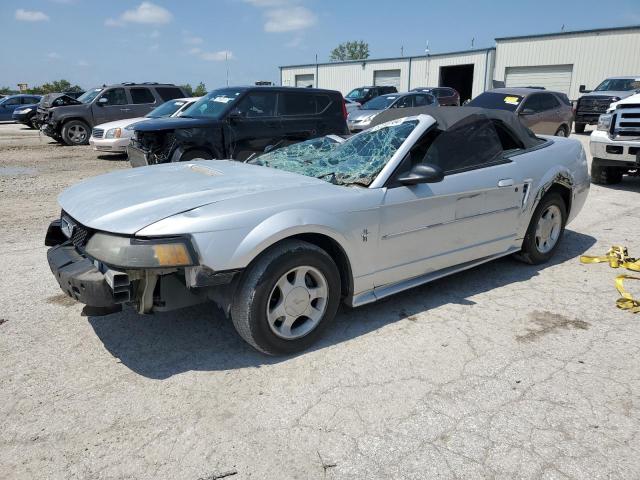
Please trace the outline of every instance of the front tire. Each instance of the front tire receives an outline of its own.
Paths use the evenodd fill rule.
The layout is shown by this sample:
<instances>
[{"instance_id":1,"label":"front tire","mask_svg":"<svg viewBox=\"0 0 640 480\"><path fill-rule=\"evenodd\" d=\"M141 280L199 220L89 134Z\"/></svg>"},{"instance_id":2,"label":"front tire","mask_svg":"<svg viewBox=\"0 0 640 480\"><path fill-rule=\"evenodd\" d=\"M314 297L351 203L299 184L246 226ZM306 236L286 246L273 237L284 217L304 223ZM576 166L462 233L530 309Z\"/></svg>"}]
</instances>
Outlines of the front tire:
<instances>
[{"instance_id":1,"label":"front tire","mask_svg":"<svg viewBox=\"0 0 640 480\"><path fill-rule=\"evenodd\" d=\"M558 246L563 235L567 217L566 205L561 195L557 193L553 192L545 195L540 202L533 215L522 245L522 249L516 257L527 263L536 265L547 262L554 254Z\"/></svg>"},{"instance_id":2,"label":"front tire","mask_svg":"<svg viewBox=\"0 0 640 480\"><path fill-rule=\"evenodd\" d=\"M622 181L624 171L621 168L608 166L600 166L598 162L594 157L591 167L591 180L593 184L608 185L617 184Z\"/></svg>"},{"instance_id":3,"label":"front tire","mask_svg":"<svg viewBox=\"0 0 640 480\"><path fill-rule=\"evenodd\" d=\"M586 124L582 123L575 123L574 128L576 133L584 133L585 131Z\"/></svg>"},{"instance_id":4,"label":"front tire","mask_svg":"<svg viewBox=\"0 0 640 480\"><path fill-rule=\"evenodd\" d=\"M209 153L205 151L201 150L192 150L183 154L180 158L180 162L189 161L199 159L210 160L214 157Z\"/></svg>"},{"instance_id":5,"label":"front tire","mask_svg":"<svg viewBox=\"0 0 640 480\"><path fill-rule=\"evenodd\" d=\"M272 355L288 354L304 350L318 340L334 318L340 301L341 287L339 271L331 257L323 250L312 244L297 240L286 240L268 250L255 260L243 274L231 308L231 317L236 330L245 341L261 352Z\"/></svg>"},{"instance_id":6,"label":"front tire","mask_svg":"<svg viewBox=\"0 0 640 480\"><path fill-rule=\"evenodd\" d=\"M70 146L83 145L87 145L89 142L90 133L91 133L89 126L84 122L79 120L71 120L63 125L61 133L61 137L65 144Z\"/></svg>"},{"instance_id":7,"label":"front tire","mask_svg":"<svg viewBox=\"0 0 640 480\"><path fill-rule=\"evenodd\" d=\"M555 136L562 137L567 137L569 136L568 129L566 126L563 125L558 128L559 129L555 132Z\"/></svg>"}]
</instances>

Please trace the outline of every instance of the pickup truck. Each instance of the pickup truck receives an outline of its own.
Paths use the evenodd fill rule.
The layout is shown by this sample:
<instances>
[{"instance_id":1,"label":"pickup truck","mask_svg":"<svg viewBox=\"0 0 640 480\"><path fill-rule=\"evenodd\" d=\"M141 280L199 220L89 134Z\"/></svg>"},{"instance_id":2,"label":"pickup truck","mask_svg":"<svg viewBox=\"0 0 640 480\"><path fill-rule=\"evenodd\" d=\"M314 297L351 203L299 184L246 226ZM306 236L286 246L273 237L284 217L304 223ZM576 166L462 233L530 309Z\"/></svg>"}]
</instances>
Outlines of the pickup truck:
<instances>
[{"instance_id":1,"label":"pickup truck","mask_svg":"<svg viewBox=\"0 0 640 480\"><path fill-rule=\"evenodd\" d=\"M597 127L590 137L590 150L592 155L591 178L593 183L602 184L615 184L621 182L624 174L638 175L640 171L640 94L635 94L611 104L607 112L599 117Z\"/></svg>"}]
</instances>

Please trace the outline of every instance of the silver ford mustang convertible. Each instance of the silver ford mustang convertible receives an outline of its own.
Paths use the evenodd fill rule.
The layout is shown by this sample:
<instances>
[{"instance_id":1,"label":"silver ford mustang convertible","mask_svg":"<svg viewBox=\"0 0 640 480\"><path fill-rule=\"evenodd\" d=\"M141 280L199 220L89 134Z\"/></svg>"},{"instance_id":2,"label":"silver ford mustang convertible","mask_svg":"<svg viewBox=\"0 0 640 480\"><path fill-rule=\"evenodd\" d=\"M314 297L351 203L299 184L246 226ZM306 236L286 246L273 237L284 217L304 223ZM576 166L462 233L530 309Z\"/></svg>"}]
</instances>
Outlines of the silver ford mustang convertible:
<instances>
[{"instance_id":1,"label":"silver ford mustang convertible","mask_svg":"<svg viewBox=\"0 0 640 480\"><path fill-rule=\"evenodd\" d=\"M229 315L239 334L253 347L270 355L304 350L319 338L332 321L341 301L354 308L438 278L512 253L534 265L549 260L558 246L566 224L580 212L589 191L586 156L578 141L555 137L536 137L508 112L456 107L442 109L408 109L383 113L377 126L349 138L325 137L271 151L244 163L215 160L166 164L110 173L79 183L60 194L61 217L50 225L46 239L50 267L63 292L97 312L110 313L129 303L141 313L170 310L210 300L217 302Z\"/></svg>"}]
</instances>

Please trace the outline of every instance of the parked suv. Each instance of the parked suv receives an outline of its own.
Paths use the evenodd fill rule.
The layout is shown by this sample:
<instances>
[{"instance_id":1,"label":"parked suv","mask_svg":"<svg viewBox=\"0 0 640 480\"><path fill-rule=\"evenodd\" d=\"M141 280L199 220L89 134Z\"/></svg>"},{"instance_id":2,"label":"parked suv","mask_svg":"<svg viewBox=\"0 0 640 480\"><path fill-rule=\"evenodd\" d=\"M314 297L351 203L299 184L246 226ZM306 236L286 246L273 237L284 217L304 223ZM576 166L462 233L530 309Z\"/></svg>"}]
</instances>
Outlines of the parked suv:
<instances>
[{"instance_id":1,"label":"parked suv","mask_svg":"<svg viewBox=\"0 0 640 480\"><path fill-rule=\"evenodd\" d=\"M611 104L607 113L600 116L596 130L590 135L590 148L593 159L591 166L591 178L593 183L602 184L615 184L621 182L624 174L640 175L640 93Z\"/></svg>"},{"instance_id":2,"label":"parked suv","mask_svg":"<svg viewBox=\"0 0 640 480\"><path fill-rule=\"evenodd\" d=\"M347 94L345 98L352 101L360 103L362 105L368 101L378 96L388 94L397 93L396 87L390 86L367 86L363 87L359 87L352 90Z\"/></svg>"},{"instance_id":3,"label":"parked suv","mask_svg":"<svg viewBox=\"0 0 640 480\"><path fill-rule=\"evenodd\" d=\"M499 88L487 91L474 98L467 106L506 110L516 113L523 124L531 129L533 133L566 137L570 135L573 119L572 103L565 93L543 90L538 88L524 87L522 88Z\"/></svg>"},{"instance_id":4,"label":"parked suv","mask_svg":"<svg viewBox=\"0 0 640 480\"><path fill-rule=\"evenodd\" d=\"M349 134L346 123L346 111L342 95L336 91L308 88L255 86L257 87L228 87L212 91L182 113L181 117L153 119L134 125L134 136L128 148L130 163L134 166L191 160L196 158L209 159L230 159L245 160L255 154L264 152L267 147L275 148L330 134L344 135Z\"/></svg>"},{"instance_id":5,"label":"parked suv","mask_svg":"<svg viewBox=\"0 0 640 480\"><path fill-rule=\"evenodd\" d=\"M587 124L592 125L596 124L600 115L606 112L611 104L636 93L640 93L640 75L636 76L631 76L608 78L598 85L593 91L585 89L584 85L580 85L579 92L586 94L579 98L576 105L575 124L575 131L578 133L583 133Z\"/></svg>"},{"instance_id":6,"label":"parked suv","mask_svg":"<svg viewBox=\"0 0 640 480\"><path fill-rule=\"evenodd\" d=\"M411 90L413 92L422 92L434 94L437 99L440 106L460 106L460 98L459 94L455 89L448 87L418 87Z\"/></svg>"},{"instance_id":7,"label":"parked suv","mask_svg":"<svg viewBox=\"0 0 640 480\"><path fill-rule=\"evenodd\" d=\"M140 84L132 83L124 83L90 89L76 99L64 94L49 94L40 104L38 110L38 121L41 126L41 131L51 137L68 145L83 145L89 142L92 127L96 125L122 119L144 116L161 104L175 98L182 98L187 96L181 88L171 84L145 83Z\"/></svg>"}]
</instances>

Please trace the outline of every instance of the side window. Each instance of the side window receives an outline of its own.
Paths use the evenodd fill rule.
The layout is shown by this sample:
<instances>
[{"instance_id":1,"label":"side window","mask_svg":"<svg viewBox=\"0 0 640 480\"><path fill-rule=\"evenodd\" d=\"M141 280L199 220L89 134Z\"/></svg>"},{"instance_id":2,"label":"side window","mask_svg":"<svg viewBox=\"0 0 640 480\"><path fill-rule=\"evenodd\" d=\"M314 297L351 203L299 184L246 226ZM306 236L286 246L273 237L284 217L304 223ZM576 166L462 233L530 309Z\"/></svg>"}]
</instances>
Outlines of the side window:
<instances>
[{"instance_id":1,"label":"side window","mask_svg":"<svg viewBox=\"0 0 640 480\"><path fill-rule=\"evenodd\" d=\"M543 111L555 109L561 105L554 95L550 94L541 94L540 96L542 97L541 104L542 102Z\"/></svg>"},{"instance_id":2,"label":"side window","mask_svg":"<svg viewBox=\"0 0 640 480\"><path fill-rule=\"evenodd\" d=\"M423 162L439 166L447 174L451 174L466 170L484 167L502 161L503 150L500 138L492 121L483 115L472 115L462 120L446 131L440 133L429 147L424 158Z\"/></svg>"},{"instance_id":3,"label":"side window","mask_svg":"<svg viewBox=\"0 0 640 480\"><path fill-rule=\"evenodd\" d=\"M155 99L151 91L147 88L131 88L130 91L133 104L144 104L155 103Z\"/></svg>"},{"instance_id":4,"label":"side window","mask_svg":"<svg viewBox=\"0 0 640 480\"><path fill-rule=\"evenodd\" d=\"M430 95L425 94L415 95L415 106L418 107L431 105L435 102L433 102L433 97Z\"/></svg>"},{"instance_id":5,"label":"side window","mask_svg":"<svg viewBox=\"0 0 640 480\"><path fill-rule=\"evenodd\" d=\"M177 98L181 98L186 96L183 93L179 88L175 87L157 87L156 90L161 99L165 102Z\"/></svg>"},{"instance_id":6,"label":"side window","mask_svg":"<svg viewBox=\"0 0 640 480\"><path fill-rule=\"evenodd\" d=\"M128 103L125 90L124 88L114 88L108 90L99 97L108 99L106 105L125 105Z\"/></svg>"},{"instance_id":7,"label":"side window","mask_svg":"<svg viewBox=\"0 0 640 480\"><path fill-rule=\"evenodd\" d=\"M38 100L33 97L22 97L22 104L33 104L38 102Z\"/></svg>"},{"instance_id":8,"label":"side window","mask_svg":"<svg viewBox=\"0 0 640 480\"><path fill-rule=\"evenodd\" d=\"M21 101L19 96L15 98L11 98L7 100L2 104L6 105L19 105Z\"/></svg>"},{"instance_id":9,"label":"side window","mask_svg":"<svg viewBox=\"0 0 640 480\"><path fill-rule=\"evenodd\" d=\"M293 116L314 115L316 112L316 100L314 95L295 93L280 93L279 109L279 115L284 116Z\"/></svg>"},{"instance_id":10,"label":"side window","mask_svg":"<svg viewBox=\"0 0 640 480\"><path fill-rule=\"evenodd\" d=\"M395 104L394 107L399 108L404 108L413 107L414 105L414 95L406 95L398 100Z\"/></svg>"},{"instance_id":11,"label":"side window","mask_svg":"<svg viewBox=\"0 0 640 480\"><path fill-rule=\"evenodd\" d=\"M316 111L317 113L321 113L325 112L330 105L331 103L331 98L327 95L317 95L315 96L316 100Z\"/></svg>"},{"instance_id":12,"label":"side window","mask_svg":"<svg viewBox=\"0 0 640 480\"><path fill-rule=\"evenodd\" d=\"M533 95L527 98L523 106L522 110L529 110L534 113L538 113L544 111L541 95L537 94L538 95Z\"/></svg>"},{"instance_id":13,"label":"side window","mask_svg":"<svg viewBox=\"0 0 640 480\"><path fill-rule=\"evenodd\" d=\"M240 100L236 108L240 113L242 117L250 118L263 117L270 117L275 116L275 107L277 94L274 92L253 92L247 94L244 98Z\"/></svg>"}]
</instances>

